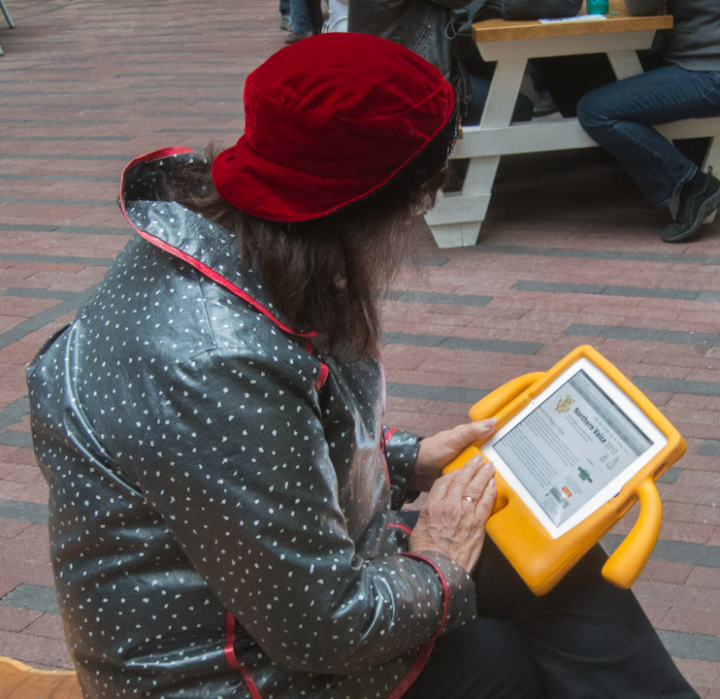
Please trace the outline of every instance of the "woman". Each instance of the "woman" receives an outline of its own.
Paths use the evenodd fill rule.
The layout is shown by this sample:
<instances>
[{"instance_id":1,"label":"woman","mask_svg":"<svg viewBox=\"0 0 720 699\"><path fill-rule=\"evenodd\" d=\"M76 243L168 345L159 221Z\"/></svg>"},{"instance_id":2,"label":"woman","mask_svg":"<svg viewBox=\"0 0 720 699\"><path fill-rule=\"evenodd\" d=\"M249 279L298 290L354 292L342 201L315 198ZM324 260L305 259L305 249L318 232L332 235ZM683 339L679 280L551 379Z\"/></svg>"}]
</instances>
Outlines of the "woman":
<instances>
[{"instance_id":1,"label":"woman","mask_svg":"<svg viewBox=\"0 0 720 699\"><path fill-rule=\"evenodd\" d=\"M652 127L684 119L720 116L720 3L714 0L625 0L629 11L635 15L655 14L665 9L673 15L674 27L661 33L659 57L662 65L643 74L611 83L586 94L579 102L577 113L581 125L596 142L617 158L645 195L658 208L667 207L679 195L679 207L675 221L662 232L662 239L670 244L685 241L696 233L707 216L720 206L720 182L711 174L700 171L696 165Z\"/></svg>"},{"instance_id":2,"label":"woman","mask_svg":"<svg viewBox=\"0 0 720 699\"><path fill-rule=\"evenodd\" d=\"M476 460L457 472L439 478L441 469L470 442L490 435L494 421L470 424L427 438L382 428L384 384L376 346L379 334L377 295L398 268L411 218L431 204L456 134L457 112L453 90L436 69L399 45L370 36L326 33L281 50L248 77L245 87L246 131L236 145L208 161L186 149L169 149L136 159L123 176L120 206L138 235L128 244L76 321L47 342L28 370L36 457L49 483L51 553L65 631L85 697L245 698L488 697L590 697L597 687L616 687L622 697L696 697L674 667L632 595L601 582L595 551L576 567L556 594L536 599L483 535L495 496L492 466ZM413 531L396 512L411 491L431 491ZM477 617L477 602L488 615L515 621Z\"/></svg>"}]
</instances>

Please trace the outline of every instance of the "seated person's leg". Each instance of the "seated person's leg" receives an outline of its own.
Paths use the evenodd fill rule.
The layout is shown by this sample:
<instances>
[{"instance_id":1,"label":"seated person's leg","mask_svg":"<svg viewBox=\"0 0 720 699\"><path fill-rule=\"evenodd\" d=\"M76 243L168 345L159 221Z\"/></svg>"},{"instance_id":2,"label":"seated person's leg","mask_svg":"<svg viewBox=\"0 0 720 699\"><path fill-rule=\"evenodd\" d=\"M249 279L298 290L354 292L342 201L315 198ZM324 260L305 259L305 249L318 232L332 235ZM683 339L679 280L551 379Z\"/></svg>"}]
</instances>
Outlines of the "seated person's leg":
<instances>
[{"instance_id":1,"label":"seated person's leg","mask_svg":"<svg viewBox=\"0 0 720 699\"><path fill-rule=\"evenodd\" d=\"M485 618L480 618L460 629L436 639L429 661L409 690L403 695L403 699L551 699L545 693L530 652L525 633L514 623Z\"/></svg>"},{"instance_id":2,"label":"seated person's leg","mask_svg":"<svg viewBox=\"0 0 720 699\"><path fill-rule=\"evenodd\" d=\"M697 166L651 126L685 119L720 115L720 73L687 71L675 66L666 66L646 73L603 86L583 96L578 105L578 117L582 126L595 141L618 159L649 200L657 207L666 207L697 174ZM685 193L689 194L715 188L712 182L701 174ZM716 191L707 191L707 198L716 207L720 200L720 182ZM687 233L687 228L682 232L684 238L693 233L702 219Z\"/></svg>"},{"instance_id":3,"label":"seated person's leg","mask_svg":"<svg viewBox=\"0 0 720 699\"><path fill-rule=\"evenodd\" d=\"M293 43L297 40L319 32L323 21L320 18L320 27L316 26L318 19L318 9L320 5L320 0L290 0L290 6L293 34L284 41L287 43Z\"/></svg>"},{"instance_id":4,"label":"seated person's leg","mask_svg":"<svg viewBox=\"0 0 720 699\"><path fill-rule=\"evenodd\" d=\"M479 615L511 619L526 631L532 655L548 697L555 699L596 699L600 697L626 697L634 699L699 699L677 669L632 592L612 586L602 578L600 571L607 557L599 546L591 550L549 594L539 597L533 595L490 540L486 539L479 565L473 574L476 583Z\"/></svg>"}]
</instances>

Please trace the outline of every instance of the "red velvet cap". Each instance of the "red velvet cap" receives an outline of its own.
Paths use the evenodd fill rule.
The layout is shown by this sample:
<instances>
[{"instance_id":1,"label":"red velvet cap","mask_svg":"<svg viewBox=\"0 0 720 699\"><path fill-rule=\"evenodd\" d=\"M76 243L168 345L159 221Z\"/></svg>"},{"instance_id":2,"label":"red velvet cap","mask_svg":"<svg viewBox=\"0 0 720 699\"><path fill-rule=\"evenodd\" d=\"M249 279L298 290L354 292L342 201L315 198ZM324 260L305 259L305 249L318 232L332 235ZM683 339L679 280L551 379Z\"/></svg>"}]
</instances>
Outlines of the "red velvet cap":
<instances>
[{"instance_id":1,"label":"red velvet cap","mask_svg":"<svg viewBox=\"0 0 720 699\"><path fill-rule=\"evenodd\" d=\"M448 154L455 129L456 110L454 90L440 72L427 61L398 44L370 35L347 33L328 33L306 38L275 53L247 77L244 90L245 131L235 146L222 152L213 162L212 177L219 194L237 208L256 217L283 222L299 222L322 217L372 194L390 183L432 144L441 148L443 160Z\"/></svg>"}]
</instances>

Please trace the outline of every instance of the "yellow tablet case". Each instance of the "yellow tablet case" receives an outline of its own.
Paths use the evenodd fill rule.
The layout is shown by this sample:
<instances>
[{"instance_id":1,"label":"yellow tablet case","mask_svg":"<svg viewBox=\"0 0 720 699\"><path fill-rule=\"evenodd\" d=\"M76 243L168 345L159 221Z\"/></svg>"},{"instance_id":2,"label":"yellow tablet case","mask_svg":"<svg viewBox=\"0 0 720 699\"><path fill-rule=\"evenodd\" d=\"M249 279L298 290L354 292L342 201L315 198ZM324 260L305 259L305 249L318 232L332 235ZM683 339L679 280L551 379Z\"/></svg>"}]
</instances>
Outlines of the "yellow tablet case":
<instances>
[{"instance_id":1,"label":"yellow tablet case","mask_svg":"<svg viewBox=\"0 0 720 699\"><path fill-rule=\"evenodd\" d=\"M611 363L592 347L582 346L575 349L550 370L523 375L501 386L472 407L469 414L472 420L482 420L496 415L498 429L553 382L559 375L580 358L585 357L610 378L638 407L668 440L667 445L621 488L620 492L580 523L554 540L522 500L508 485L500 474L496 473L498 494L494 510L487 523L487 532L536 596L548 593L590 548L597 543L636 502L640 502L639 516L632 530L609 558L601 571L605 579L622 588L629 588L636 580L649 558L660 532L662 506L654 481L685 453L686 445L680 434L641 391ZM476 443L468 448L445 468L445 472L459 469L471 458L481 452L481 443Z\"/></svg>"}]
</instances>

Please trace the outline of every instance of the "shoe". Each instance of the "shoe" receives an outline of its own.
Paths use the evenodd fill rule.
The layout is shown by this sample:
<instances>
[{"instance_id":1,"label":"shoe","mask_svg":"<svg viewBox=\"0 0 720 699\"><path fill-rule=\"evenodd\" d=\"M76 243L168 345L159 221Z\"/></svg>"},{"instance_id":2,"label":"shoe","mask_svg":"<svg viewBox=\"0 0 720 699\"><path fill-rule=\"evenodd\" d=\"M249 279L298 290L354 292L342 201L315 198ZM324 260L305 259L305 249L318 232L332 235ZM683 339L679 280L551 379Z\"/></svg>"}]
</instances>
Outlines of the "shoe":
<instances>
[{"instance_id":1,"label":"shoe","mask_svg":"<svg viewBox=\"0 0 720 699\"><path fill-rule=\"evenodd\" d=\"M292 32L293 29L292 24L292 20L290 14L283 14L281 20L280 29L285 31Z\"/></svg>"},{"instance_id":2,"label":"shoe","mask_svg":"<svg viewBox=\"0 0 720 699\"><path fill-rule=\"evenodd\" d=\"M678 212L674 222L667 227L662 233L662 241L670 243L681 242L695 233L706 218L720 206L720 181L713 176L708 174L702 188L694 195L684 196L681 190Z\"/></svg>"},{"instance_id":3,"label":"shoe","mask_svg":"<svg viewBox=\"0 0 720 699\"><path fill-rule=\"evenodd\" d=\"M559 111L557 106L552 97L548 91L544 91L537 93L537 97L533 101L533 110L532 117L540 117L549 115Z\"/></svg>"},{"instance_id":4,"label":"shoe","mask_svg":"<svg viewBox=\"0 0 720 699\"><path fill-rule=\"evenodd\" d=\"M297 42L303 39L308 38L314 35L314 32L302 33L297 33L293 32L285 38L285 44L292 44Z\"/></svg>"}]
</instances>

